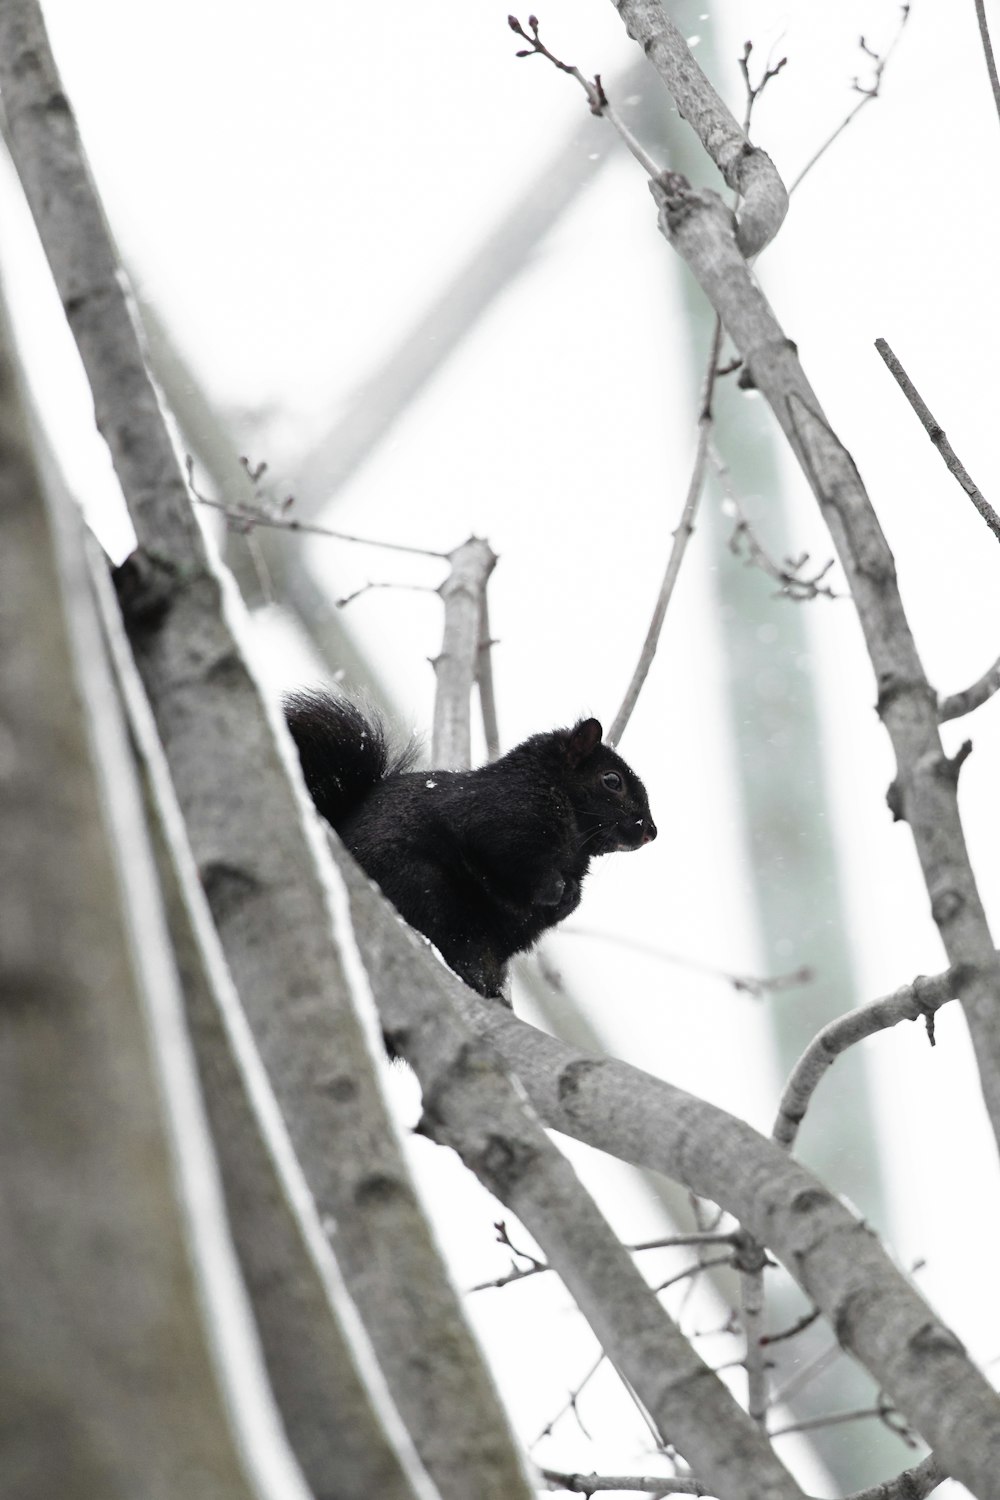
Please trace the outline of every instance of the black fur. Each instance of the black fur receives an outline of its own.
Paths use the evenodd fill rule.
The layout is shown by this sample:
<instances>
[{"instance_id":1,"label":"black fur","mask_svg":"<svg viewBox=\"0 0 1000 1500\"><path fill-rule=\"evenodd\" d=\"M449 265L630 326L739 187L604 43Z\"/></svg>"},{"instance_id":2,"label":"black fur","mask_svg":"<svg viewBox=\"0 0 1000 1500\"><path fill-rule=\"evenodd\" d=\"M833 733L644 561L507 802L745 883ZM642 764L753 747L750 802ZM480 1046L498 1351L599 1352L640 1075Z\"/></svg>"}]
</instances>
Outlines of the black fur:
<instances>
[{"instance_id":1,"label":"black fur","mask_svg":"<svg viewBox=\"0 0 1000 1500\"><path fill-rule=\"evenodd\" d=\"M382 724L346 700L321 691L291 695L284 706L312 799L358 861L411 925L431 939L451 966L469 985L486 996L501 996L508 958L531 947L542 933L576 908L591 857L621 849L635 849L657 836L643 783L617 754L601 743L602 728L596 719L581 720L575 727L534 735L496 761L469 771L409 771L413 754L391 755Z\"/></svg>"}]
</instances>

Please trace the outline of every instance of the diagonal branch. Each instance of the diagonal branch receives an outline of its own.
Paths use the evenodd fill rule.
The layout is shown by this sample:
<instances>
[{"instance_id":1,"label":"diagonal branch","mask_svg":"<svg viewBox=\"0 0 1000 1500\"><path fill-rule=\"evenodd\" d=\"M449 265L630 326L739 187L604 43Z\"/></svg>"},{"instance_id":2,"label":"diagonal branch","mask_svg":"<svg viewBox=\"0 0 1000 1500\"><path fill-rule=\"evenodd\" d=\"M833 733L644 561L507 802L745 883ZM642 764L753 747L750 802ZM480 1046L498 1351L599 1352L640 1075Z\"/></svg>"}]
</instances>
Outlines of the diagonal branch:
<instances>
[{"instance_id":1,"label":"diagonal branch","mask_svg":"<svg viewBox=\"0 0 1000 1500\"><path fill-rule=\"evenodd\" d=\"M661 1436L677 1446L711 1491L753 1500L801 1500L800 1489L776 1457L767 1438L677 1328L577 1178L568 1160L552 1143L493 1050L475 1039L475 1031L447 998L473 994L434 963L424 943L400 923L393 910L343 850L334 843L334 854L350 892L354 925L387 1036L412 1065L421 1082L424 1106L419 1131L454 1148L490 1191L510 1208L541 1248L586 1317L606 1354L654 1421ZM507 1010L495 1001L485 1002L488 1011Z\"/></svg>"},{"instance_id":2,"label":"diagonal branch","mask_svg":"<svg viewBox=\"0 0 1000 1500\"><path fill-rule=\"evenodd\" d=\"M955 453L944 431L933 416L887 341L880 338L875 341L875 346L927 432L932 443L938 450L947 468L957 480L996 537L1000 540L1000 517L982 494Z\"/></svg>"},{"instance_id":3,"label":"diagonal branch","mask_svg":"<svg viewBox=\"0 0 1000 1500\"><path fill-rule=\"evenodd\" d=\"M940 740L936 698L927 681L900 597L893 558L854 461L831 427L803 371L796 351L755 282L735 239L732 215L715 193L694 191L680 174L670 174L651 186L660 210L660 228L687 262L743 357L749 376L770 404L804 472L826 519L858 612L877 683L879 712L896 756L895 806L910 826L931 902L931 910L950 963L962 966L961 999L975 1049L982 1087L996 1140L1000 1143L1000 1036L995 1019L1000 967L968 855L957 799L958 762L947 759Z\"/></svg>"},{"instance_id":4,"label":"diagonal branch","mask_svg":"<svg viewBox=\"0 0 1000 1500\"><path fill-rule=\"evenodd\" d=\"M840 1344L864 1364L893 1403L936 1452L939 1463L983 1500L1000 1498L1000 1400L960 1344L889 1258L872 1232L847 1207L777 1145L727 1113L623 1062L588 1055L538 1031L505 1010L463 990L454 997L461 1011L498 1050L519 1079L545 1125L623 1159L665 1173L726 1210L777 1257L833 1326Z\"/></svg>"},{"instance_id":5,"label":"diagonal branch","mask_svg":"<svg viewBox=\"0 0 1000 1500\"><path fill-rule=\"evenodd\" d=\"M133 324L123 278L36 0L4 0L0 7L0 78L16 163L93 392L98 425L107 442L141 545L118 575L119 599L225 954L318 1209L335 1228L336 1255L401 1415L443 1499L461 1500L470 1493L524 1497L530 1492L526 1470L419 1203L379 1081L366 1026L375 1023L328 854L276 709L266 703L240 647L235 605L208 555Z\"/></svg>"},{"instance_id":6,"label":"diagonal branch","mask_svg":"<svg viewBox=\"0 0 1000 1500\"><path fill-rule=\"evenodd\" d=\"M998 116L1000 119L1000 79L990 36L985 7L985 0L974 0L976 12L985 59L994 101Z\"/></svg>"}]
</instances>

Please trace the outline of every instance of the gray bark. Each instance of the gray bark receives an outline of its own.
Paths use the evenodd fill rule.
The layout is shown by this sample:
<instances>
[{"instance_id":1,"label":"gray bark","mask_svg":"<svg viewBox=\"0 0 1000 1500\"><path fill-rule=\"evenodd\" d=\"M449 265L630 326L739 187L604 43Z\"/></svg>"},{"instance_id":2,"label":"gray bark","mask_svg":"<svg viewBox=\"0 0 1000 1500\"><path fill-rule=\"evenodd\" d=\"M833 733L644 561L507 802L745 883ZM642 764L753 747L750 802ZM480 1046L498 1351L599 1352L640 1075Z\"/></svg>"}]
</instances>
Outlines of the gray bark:
<instances>
[{"instance_id":1,"label":"gray bark","mask_svg":"<svg viewBox=\"0 0 1000 1500\"><path fill-rule=\"evenodd\" d=\"M746 135L697 63L681 32L666 14L659 0L613 0L630 36L639 43L667 86L682 116L688 120L728 185L742 197L736 236L743 255L754 256L775 236L787 211L787 192L768 154L748 141Z\"/></svg>"},{"instance_id":2,"label":"gray bark","mask_svg":"<svg viewBox=\"0 0 1000 1500\"><path fill-rule=\"evenodd\" d=\"M200 884L152 717L124 635L106 566L94 547L92 574L119 686L140 766L190 1030L225 1188L233 1234L256 1319L271 1381L290 1441L318 1500L437 1500L438 1492L425 1472L389 1394L357 1312L346 1291L234 989Z\"/></svg>"},{"instance_id":3,"label":"gray bark","mask_svg":"<svg viewBox=\"0 0 1000 1500\"><path fill-rule=\"evenodd\" d=\"M1000 1500L1000 1400L957 1340L886 1256L875 1235L808 1172L786 1157L781 1148L729 1114L625 1063L591 1057L539 1033L510 1014L464 991L455 993L462 1012L499 1051L523 1085L545 1124L630 1162L664 1172L725 1209L778 1258L825 1315L842 1346L858 1358L934 1451L943 1469L963 1482L981 1500Z\"/></svg>"},{"instance_id":4,"label":"gray bark","mask_svg":"<svg viewBox=\"0 0 1000 1500\"><path fill-rule=\"evenodd\" d=\"M46 508L0 308L0 868L0 1429L0 1491L19 1500L94 1500L95 1496L168 1500L193 1491L212 1500L306 1500L270 1405L226 1234L210 1150L181 1029L179 992L165 937L152 866L81 564L81 527L72 512Z\"/></svg>"},{"instance_id":5,"label":"gray bark","mask_svg":"<svg viewBox=\"0 0 1000 1500\"><path fill-rule=\"evenodd\" d=\"M518 1216L570 1291L607 1354L652 1417L664 1439L676 1446L712 1494L741 1500L792 1500L802 1494L760 1430L672 1322L562 1155L551 1142L492 1051L477 1041L448 998L448 991L463 989L424 951L415 963L416 940L341 847L334 850L350 892L354 923L387 1033L419 1075L425 1101L420 1129L439 1143L452 1146L488 1189ZM482 1003L488 1011L504 1009L497 1001Z\"/></svg>"},{"instance_id":6,"label":"gray bark","mask_svg":"<svg viewBox=\"0 0 1000 1500\"><path fill-rule=\"evenodd\" d=\"M896 754L894 804L911 829L936 923L950 964L963 966L960 996L974 1045L985 1101L995 1136L1000 1143L1000 1028L996 1023L1000 968L970 862L957 803L958 761L950 763L941 744L936 697L926 678L898 590L894 561L854 461L829 424L799 362L797 353L756 284L736 243L731 214L714 193L693 191L684 179L668 175L653 186L663 232L688 263L741 355L754 384L769 402L823 511L854 599L877 682L879 712Z\"/></svg>"},{"instance_id":7,"label":"gray bark","mask_svg":"<svg viewBox=\"0 0 1000 1500\"><path fill-rule=\"evenodd\" d=\"M34 0L5 0L0 6L0 82L6 103L13 153L94 394L98 426L107 440L140 543L119 581L132 647L152 706L203 883L230 967L307 1179L402 1416L442 1494L464 1500L472 1486L482 1497L528 1495L528 1483L506 1419L420 1209L379 1087L360 1014L370 1006L346 924L331 932L330 887L324 883L325 850L303 795L289 740L260 698L234 633L238 610L209 561L140 350L117 262Z\"/></svg>"}]
</instances>

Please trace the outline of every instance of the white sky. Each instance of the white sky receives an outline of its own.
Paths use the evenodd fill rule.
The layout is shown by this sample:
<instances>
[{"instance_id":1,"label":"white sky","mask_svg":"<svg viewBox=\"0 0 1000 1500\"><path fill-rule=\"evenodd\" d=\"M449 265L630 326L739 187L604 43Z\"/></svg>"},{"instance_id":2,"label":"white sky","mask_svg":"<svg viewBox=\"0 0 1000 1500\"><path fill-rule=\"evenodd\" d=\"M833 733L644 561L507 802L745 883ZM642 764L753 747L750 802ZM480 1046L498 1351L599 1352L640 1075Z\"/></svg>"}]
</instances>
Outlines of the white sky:
<instances>
[{"instance_id":1,"label":"white sky","mask_svg":"<svg viewBox=\"0 0 1000 1500\"><path fill-rule=\"evenodd\" d=\"M238 415L251 457L291 473L363 379L479 243L585 110L576 88L537 59L517 62L501 4L264 5L255 0L48 1L52 35L110 218L129 263L219 409ZM641 639L689 474L696 400L684 354L675 260L660 236L639 170L623 159L605 168L337 502L330 524L436 548L478 532L502 555L490 592L504 742L590 711L611 719ZM759 274L832 420L857 459L896 557L904 598L932 684L949 692L977 678L999 651L996 544L937 458L871 346L879 334L890 339L973 475L996 504L997 183L1000 141L971 8L917 2L883 89L803 187ZM696 535L647 690L622 747L646 780L662 837L633 860L607 861L594 873L579 921L739 971L759 970L708 578L713 562L704 527ZM959 1015L946 1012L934 1053L916 1026L869 1043L880 1124L895 1141L889 1223L902 1263L928 1258L922 1286L982 1359L1000 1355L1000 1321L980 1296L995 1278L996 1172ZM891 825L883 800L891 767L866 658L849 604L809 605L809 624L859 993L843 996L843 1009L944 966L905 828ZM554 950L618 1052L768 1129L779 1085L760 1008L717 983L567 935ZM789 181L851 104L859 32L881 47L896 29L896 3L733 0L711 7L724 66L717 80L740 113L739 54L744 38L790 62L760 103L755 134ZM54 424L64 462L87 507L115 536L110 472L9 172L0 172L0 254L39 400ZM377 590L352 606L348 620L388 680L405 723L429 726L440 607L429 594ZM988 911L1000 903L995 762L1000 710L995 702L945 733L949 749L970 733L976 749L962 772L962 811ZM548 44L610 84L634 54L607 0L549 0L540 16ZM565 1311L531 1382L511 1372L507 1395L537 1429L590 1356L587 1330ZM445 1169L450 1234L467 1282L505 1269L486 1247L490 1208ZM314 544L335 595L374 579L440 580L434 563ZM535 1288L521 1286L476 1307L492 1335L516 1313L530 1328ZM803 484L788 468L797 546L830 553ZM647 1232L646 1202L594 1167L628 1234ZM301 670L283 649L275 675L287 687Z\"/></svg>"}]
</instances>

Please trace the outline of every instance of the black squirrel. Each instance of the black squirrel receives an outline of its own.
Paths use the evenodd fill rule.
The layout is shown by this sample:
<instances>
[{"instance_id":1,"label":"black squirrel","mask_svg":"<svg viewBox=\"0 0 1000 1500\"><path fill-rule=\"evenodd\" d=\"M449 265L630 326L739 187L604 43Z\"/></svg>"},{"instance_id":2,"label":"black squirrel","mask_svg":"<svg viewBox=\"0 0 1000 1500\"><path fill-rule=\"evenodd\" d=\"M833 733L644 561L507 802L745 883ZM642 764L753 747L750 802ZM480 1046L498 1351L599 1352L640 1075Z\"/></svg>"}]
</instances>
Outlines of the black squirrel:
<instances>
[{"instance_id":1,"label":"black squirrel","mask_svg":"<svg viewBox=\"0 0 1000 1500\"><path fill-rule=\"evenodd\" d=\"M502 997L507 961L576 908L592 856L637 848L657 837L643 783L622 759L602 742L602 726L590 717L571 728L536 734L495 761L469 771L412 771L413 750L392 754L381 720L340 696L317 690L288 695L283 706L313 802L359 863L406 920L435 944L451 968L483 996Z\"/></svg>"}]
</instances>

